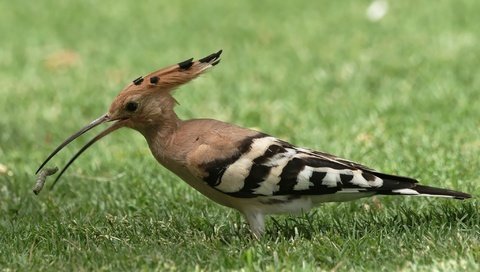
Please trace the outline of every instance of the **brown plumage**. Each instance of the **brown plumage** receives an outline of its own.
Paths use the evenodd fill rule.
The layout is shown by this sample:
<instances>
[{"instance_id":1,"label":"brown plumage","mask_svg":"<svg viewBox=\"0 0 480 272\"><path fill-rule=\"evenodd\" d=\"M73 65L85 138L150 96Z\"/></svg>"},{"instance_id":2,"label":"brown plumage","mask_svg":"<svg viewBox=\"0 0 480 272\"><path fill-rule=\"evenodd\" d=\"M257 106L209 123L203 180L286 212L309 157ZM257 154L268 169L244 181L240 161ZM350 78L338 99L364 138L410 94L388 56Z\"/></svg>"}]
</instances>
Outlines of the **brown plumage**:
<instances>
[{"instance_id":1,"label":"brown plumage","mask_svg":"<svg viewBox=\"0 0 480 272\"><path fill-rule=\"evenodd\" d=\"M70 142L94 127L107 122L115 122L91 140L68 162L57 177L55 183L76 158L95 142L110 133L122 127L128 127L139 131L146 139L153 155L157 161L206 196L223 205L239 210L248 221L255 236L260 236L264 230L264 216L268 214L283 213L295 213L307 211L319 203L334 201L345 201L375 195L412 195L446 197L461 199L470 198L468 194L449 190L419 185L415 179L381 173L360 164L325 153L297 147L266 134L219 121L207 119L180 120L174 111L176 103L170 92L177 87L195 78L211 67L219 63L222 50L196 61L189 59L136 79L122 90L115 99L106 114L98 118L70 137L52 152L41 166L39 170L59 151Z\"/></svg>"}]
</instances>

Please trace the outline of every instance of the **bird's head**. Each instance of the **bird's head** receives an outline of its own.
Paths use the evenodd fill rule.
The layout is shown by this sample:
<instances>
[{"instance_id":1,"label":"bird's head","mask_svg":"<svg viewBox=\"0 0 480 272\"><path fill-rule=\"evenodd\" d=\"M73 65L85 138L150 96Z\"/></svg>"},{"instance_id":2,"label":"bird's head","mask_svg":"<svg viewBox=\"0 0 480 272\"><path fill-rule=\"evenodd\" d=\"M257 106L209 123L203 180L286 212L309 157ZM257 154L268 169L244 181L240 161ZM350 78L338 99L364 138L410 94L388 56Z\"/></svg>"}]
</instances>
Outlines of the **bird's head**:
<instances>
[{"instance_id":1,"label":"bird's head","mask_svg":"<svg viewBox=\"0 0 480 272\"><path fill-rule=\"evenodd\" d=\"M176 103L175 99L171 96L171 91L183 84L188 82L201 74L209 68L219 63L222 50L195 61L194 62L193 58L165 68L158 70L147 75L134 80L119 93L112 103L107 113L96 119L68 138L56 148L38 168L37 173L62 149L71 142L93 128L101 124L113 121L112 125L101 132L81 148L65 166L59 174L52 186L52 188L65 171L73 162L76 158L95 142L112 132L122 127L129 127L143 132L147 129L153 126L168 126L170 120L177 120L173 109Z\"/></svg>"}]
</instances>

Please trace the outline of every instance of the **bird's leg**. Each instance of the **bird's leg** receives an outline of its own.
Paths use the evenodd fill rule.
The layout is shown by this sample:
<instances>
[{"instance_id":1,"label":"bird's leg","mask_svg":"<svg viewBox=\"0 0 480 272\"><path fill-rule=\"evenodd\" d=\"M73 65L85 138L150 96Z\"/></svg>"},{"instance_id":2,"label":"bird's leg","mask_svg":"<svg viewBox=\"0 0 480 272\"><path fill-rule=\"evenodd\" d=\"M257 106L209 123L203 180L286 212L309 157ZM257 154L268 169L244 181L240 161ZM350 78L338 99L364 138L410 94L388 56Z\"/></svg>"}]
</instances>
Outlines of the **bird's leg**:
<instances>
[{"instance_id":1,"label":"bird's leg","mask_svg":"<svg viewBox=\"0 0 480 272\"><path fill-rule=\"evenodd\" d=\"M263 234L265 230L265 220L264 222L265 216L261 213L257 211L244 211L243 214L249 225L252 233L254 235L256 239L260 239Z\"/></svg>"}]
</instances>

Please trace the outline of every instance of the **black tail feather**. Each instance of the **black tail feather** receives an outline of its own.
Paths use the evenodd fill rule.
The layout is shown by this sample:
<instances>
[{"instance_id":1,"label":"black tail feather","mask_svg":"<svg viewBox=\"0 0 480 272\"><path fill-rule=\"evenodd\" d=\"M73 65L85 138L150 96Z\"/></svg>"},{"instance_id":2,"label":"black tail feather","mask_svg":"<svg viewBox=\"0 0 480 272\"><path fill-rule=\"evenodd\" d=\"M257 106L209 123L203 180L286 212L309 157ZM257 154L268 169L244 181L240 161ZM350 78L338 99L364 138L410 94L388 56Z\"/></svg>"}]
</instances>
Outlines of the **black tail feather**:
<instances>
[{"instance_id":1,"label":"black tail feather","mask_svg":"<svg viewBox=\"0 0 480 272\"><path fill-rule=\"evenodd\" d=\"M397 195L418 196L446 197L462 200L467 199L473 197L469 194L452 190L415 184L415 185L409 188L407 187L400 189L377 191L377 194L382 195Z\"/></svg>"},{"instance_id":2,"label":"black tail feather","mask_svg":"<svg viewBox=\"0 0 480 272\"><path fill-rule=\"evenodd\" d=\"M423 195L442 196L447 196L462 200L465 199L471 198L471 195L466 193L461 192L447 189L437 188L428 186L420 185L416 185L416 186L412 188L414 190Z\"/></svg>"},{"instance_id":3,"label":"black tail feather","mask_svg":"<svg viewBox=\"0 0 480 272\"><path fill-rule=\"evenodd\" d=\"M461 200L473 197L469 194L457 191L446 189L427 186L418 184L417 180L413 178L403 176L399 176L381 173L372 171L371 173L383 180L383 185L379 188L374 189L378 194L383 195L400 195L425 196L448 197L453 198Z\"/></svg>"}]
</instances>

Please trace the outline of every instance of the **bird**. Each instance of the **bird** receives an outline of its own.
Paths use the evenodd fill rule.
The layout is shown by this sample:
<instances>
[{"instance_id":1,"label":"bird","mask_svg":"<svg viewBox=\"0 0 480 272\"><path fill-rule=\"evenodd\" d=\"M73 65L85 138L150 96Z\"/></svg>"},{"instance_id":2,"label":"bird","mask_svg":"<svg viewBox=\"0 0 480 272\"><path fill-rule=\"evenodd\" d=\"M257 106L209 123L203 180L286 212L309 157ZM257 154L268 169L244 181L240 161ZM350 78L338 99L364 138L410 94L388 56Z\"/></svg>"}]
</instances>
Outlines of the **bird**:
<instances>
[{"instance_id":1,"label":"bird","mask_svg":"<svg viewBox=\"0 0 480 272\"><path fill-rule=\"evenodd\" d=\"M361 164L326 153L296 146L288 142L259 131L212 119L199 119L181 120L173 110L177 104L172 91L202 74L219 63L222 50L196 60L191 58L137 78L120 91L106 113L93 121L68 138L55 149L38 168L37 173L61 150L71 142L93 128L105 123L111 123L111 125L87 142L67 163L57 176L52 188L70 165L87 149L94 143L110 133L124 127L136 130L144 136L155 159L162 165L199 192L217 203L237 210L244 216L254 237L260 238L265 233L265 217L274 214L294 214L305 213L324 202L341 202L379 195L424 196L442 197L463 200L471 197L468 193L422 185L414 178L383 173Z\"/></svg>"}]
</instances>

